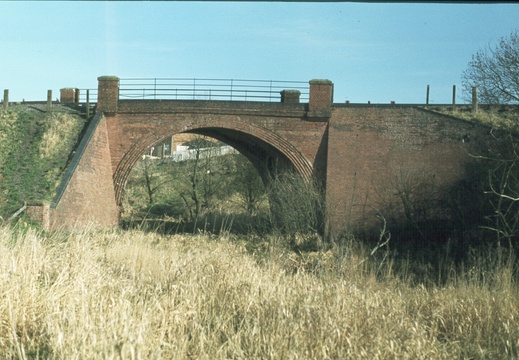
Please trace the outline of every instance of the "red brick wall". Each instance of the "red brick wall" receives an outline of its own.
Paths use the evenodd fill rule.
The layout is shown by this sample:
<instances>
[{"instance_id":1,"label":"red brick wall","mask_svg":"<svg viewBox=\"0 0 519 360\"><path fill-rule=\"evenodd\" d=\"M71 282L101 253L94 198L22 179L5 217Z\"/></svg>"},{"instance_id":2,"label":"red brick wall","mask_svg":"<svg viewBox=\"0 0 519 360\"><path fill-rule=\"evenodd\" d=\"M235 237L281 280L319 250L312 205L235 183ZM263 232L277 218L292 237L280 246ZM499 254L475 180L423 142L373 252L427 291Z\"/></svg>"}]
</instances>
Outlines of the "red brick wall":
<instances>
[{"instance_id":1,"label":"red brick wall","mask_svg":"<svg viewBox=\"0 0 519 360\"><path fill-rule=\"evenodd\" d=\"M367 107L352 107L335 108L330 121L327 163L327 202L330 218L336 230L344 227L359 226L376 223L377 210L383 213L394 198L403 178L413 181L429 180L441 188L445 188L464 176L464 164L468 159L467 151L477 140L478 136L484 136L485 129L464 121L411 107ZM473 142L465 142L468 137Z\"/></svg>"},{"instance_id":2,"label":"red brick wall","mask_svg":"<svg viewBox=\"0 0 519 360\"><path fill-rule=\"evenodd\" d=\"M281 152L304 176L311 176L313 166L324 174L326 153L323 149L324 135L327 127L327 123L306 121L304 105L282 104L274 104L270 106L260 103L236 103L214 102L190 102L166 101L160 102L133 101L119 103L119 113L107 117L117 202L122 201L122 189L131 170L140 157L147 152L147 148L167 137L187 131L196 131L201 134L218 138L232 138L243 151L253 147L269 148ZM212 109L204 109L204 105L216 107ZM137 113L147 108L148 113Z\"/></svg>"},{"instance_id":3,"label":"red brick wall","mask_svg":"<svg viewBox=\"0 0 519 360\"><path fill-rule=\"evenodd\" d=\"M106 119L102 117L89 142L60 200L51 211L50 229L67 228L84 228L92 225L97 228L109 228L117 225L119 213L115 201L107 128Z\"/></svg>"}]
</instances>

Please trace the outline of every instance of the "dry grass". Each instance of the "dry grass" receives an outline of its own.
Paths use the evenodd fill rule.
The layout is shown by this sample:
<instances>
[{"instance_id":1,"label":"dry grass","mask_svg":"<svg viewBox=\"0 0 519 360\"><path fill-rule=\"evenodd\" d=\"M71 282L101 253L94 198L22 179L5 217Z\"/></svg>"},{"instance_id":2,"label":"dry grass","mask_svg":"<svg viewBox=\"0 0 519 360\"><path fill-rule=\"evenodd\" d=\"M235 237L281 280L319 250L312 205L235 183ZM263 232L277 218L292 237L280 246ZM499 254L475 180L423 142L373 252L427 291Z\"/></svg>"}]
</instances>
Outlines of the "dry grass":
<instances>
[{"instance_id":1,"label":"dry grass","mask_svg":"<svg viewBox=\"0 0 519 360\"><path fill-rule=\"evenodd\" d=\"M52 113L47 119L47 127L43 135L39 151L41 158L52 158L61 153L65 153L68 155L70 148L74 145L83 126L83 122L77 118L69 114L63 113Z\"/></svg>"},{"instance_id":2,"label":"dry grass","mask_svg":"<svg viewBox=\"0 0 519 360\"><path fill-rule=\"evenodd\" d=\"M276 245L276 238L269 242L255 238L255 254L251 253L250 242L205 236L162 236L137 232L82 233L44 235L32 230L21 232L0 227L0 357L7 359L41 358L72 359L249 359L344 358L389 359L516 358L519 347L519 292L512 279L510 267L504 266L494 270L491 283L480 277L487 269L471 268L452 277L447 286L413 286L393 273L391 261L377 262L366 258L367 251L354 244L321 253L294 254Z\"/></svg>"},{"instance_id":3,"label":"dry grass","mask_svg":"<svg viewBox=\"0 0 519 360\"><path fill-rule=\"evenodd\" d=\"M519 114L516 108L502 108L497 105L495 106L484 106L476 112L472 112L469 107L458 107L454 110L450 107L432 107L431 109L442 113L466 120L482 124L496 129L517 130L519 125L518 121Z\"/></svg>"}]
</instances>

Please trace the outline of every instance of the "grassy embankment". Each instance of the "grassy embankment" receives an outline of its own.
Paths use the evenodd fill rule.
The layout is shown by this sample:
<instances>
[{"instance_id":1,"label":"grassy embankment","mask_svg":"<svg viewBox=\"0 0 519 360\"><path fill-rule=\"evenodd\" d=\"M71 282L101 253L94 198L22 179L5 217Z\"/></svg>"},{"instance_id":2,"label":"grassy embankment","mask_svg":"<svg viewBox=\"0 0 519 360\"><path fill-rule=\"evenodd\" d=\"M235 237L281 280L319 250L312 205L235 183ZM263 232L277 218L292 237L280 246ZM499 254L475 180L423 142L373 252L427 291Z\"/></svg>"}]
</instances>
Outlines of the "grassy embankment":
<instances>
[{"instance_id":1,"label":"grassy embankment","mask_svg":"<svg viewBox=\"0 0 519 360\"><path fill-rule=\"evenodd\" d=\"M11 105L9 110L0 109L0 218L6 219L27 202L34 201L49 201L53 196L83 127L86 121L71 109L57 105L53 105L53 112L47 112L44 105L34 104L32 105Z\"/></svg>"},{"instance_id":2,"label":"grassy embankment","mask_svg":"<svg viewBox=\"0 0 519 360\"><path fill-rule=\"evenodd\" d=\"M370 255L369 250L354 241L345 241L325 252L297 253L289 251L281 238L244 238L147 234L136 231L99 233L53 234L14 230L0 227L0 357L7 359L39 358L74 359L184 359L188 358L207 359L237 358L241 359L350 358L379 359L405 358L414 359L513 359L519 355L519 290L512 276L514 264L500 252L479 253L459 268L444 262L443 280L425 270L420 277L413 277L413 260L398 263L385 253Z\"/></svg>"}]
</instances>

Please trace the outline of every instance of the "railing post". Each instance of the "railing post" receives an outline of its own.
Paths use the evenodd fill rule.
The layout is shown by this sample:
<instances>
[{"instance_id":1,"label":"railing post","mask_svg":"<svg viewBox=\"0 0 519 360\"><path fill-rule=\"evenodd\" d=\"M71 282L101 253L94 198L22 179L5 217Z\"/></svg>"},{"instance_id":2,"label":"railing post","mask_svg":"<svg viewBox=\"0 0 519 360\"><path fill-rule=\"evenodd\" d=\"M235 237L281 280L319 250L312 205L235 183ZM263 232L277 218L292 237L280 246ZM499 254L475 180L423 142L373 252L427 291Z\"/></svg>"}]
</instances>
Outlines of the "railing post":
<instances>
[{"instance_id":1,"label":"railing post","mask_svg":"<svg viewBox=\"0 0 519 360\"><path fill-rule=\"evenodd\" d=\"M6 110L8 109L9 101L9 91L8 89L4 89L3 106L5 111Z\"/></svg>"},{"instance_id":2,"label":"railing post","mask_svg":"<svg viewBox=\"0 0 519 360\"><path fill-rule=\"evenodd\" d=\"M430 86L431 85L427 85L426 96L426 108L428 108L429 104L430 87Z\"/></svg>"},{"instance_id":3,"label":"railing post","mask_svg":"<svg viewBox=\"0 0 519 360\"><path fill-rule=\"evenodd\" d=\"M87 120L90 116L90 91L88 88L86 91L86 114Z\"/></svg>"}]
</instances>

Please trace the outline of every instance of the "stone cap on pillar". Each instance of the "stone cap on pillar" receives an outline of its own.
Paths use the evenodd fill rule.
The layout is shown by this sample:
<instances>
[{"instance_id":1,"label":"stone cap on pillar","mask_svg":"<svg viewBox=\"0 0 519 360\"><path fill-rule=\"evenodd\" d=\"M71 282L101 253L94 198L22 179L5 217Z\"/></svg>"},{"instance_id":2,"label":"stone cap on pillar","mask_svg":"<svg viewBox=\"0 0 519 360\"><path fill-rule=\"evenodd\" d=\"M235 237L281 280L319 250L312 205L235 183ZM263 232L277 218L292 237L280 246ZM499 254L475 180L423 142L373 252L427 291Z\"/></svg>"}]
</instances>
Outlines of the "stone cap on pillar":
<instances>
[{"instance_id":1,"label":"stone cap on pillar","mask_svg":"<svg viewBox=\"0 0 519 360\"><path fill-rule=\"evenodd\" d=\"M106 75L104 76L100 76L97 78L99 82L100 81L119 81L120 79L119 77L111 75Z\"/></svg>"}]
</instances>

